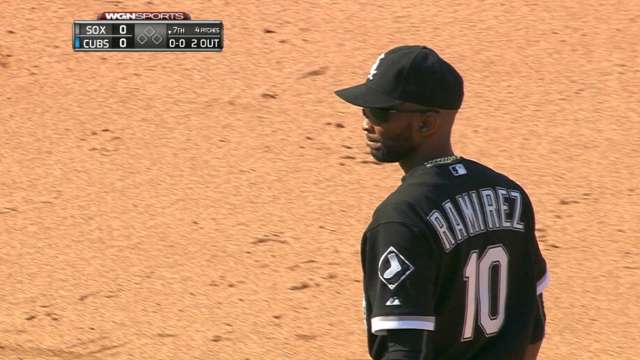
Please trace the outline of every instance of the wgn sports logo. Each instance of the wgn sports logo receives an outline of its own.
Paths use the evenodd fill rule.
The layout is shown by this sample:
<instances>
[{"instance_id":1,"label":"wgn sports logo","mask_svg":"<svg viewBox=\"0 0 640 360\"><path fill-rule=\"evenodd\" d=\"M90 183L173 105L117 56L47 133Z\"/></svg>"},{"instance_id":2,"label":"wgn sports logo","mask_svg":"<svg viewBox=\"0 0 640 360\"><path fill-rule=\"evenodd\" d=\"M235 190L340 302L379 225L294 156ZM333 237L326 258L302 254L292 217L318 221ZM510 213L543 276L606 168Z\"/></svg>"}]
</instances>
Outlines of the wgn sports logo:
<instances>
[{"instance_id":1,"label":"wgn sports logo","mask_svg":"<svg viewBox=\"0 0 640 360\"><path fill-rule=\"evenodd\" d=\"M104 12L98 15L98 20L167 20L190 20L191 16L184 12Z\"/></svg>"}]
</instances>

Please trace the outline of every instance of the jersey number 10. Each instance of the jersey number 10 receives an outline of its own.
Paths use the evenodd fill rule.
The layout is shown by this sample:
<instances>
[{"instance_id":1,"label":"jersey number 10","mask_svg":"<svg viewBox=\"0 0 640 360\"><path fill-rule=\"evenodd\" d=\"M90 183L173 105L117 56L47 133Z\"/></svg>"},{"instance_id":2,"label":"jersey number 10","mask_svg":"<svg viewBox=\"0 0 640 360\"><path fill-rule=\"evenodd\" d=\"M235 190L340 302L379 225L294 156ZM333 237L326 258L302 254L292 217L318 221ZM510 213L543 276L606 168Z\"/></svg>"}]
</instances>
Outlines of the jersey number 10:
<instances>
[{"instance_id":1,"label":"jersey number 10","mask_svg":"<svg viewBox=\"0 0 640 360\"><path fill-rule=\"evenodd\" d=\"M504 321L508 279L508 255L505 248L501 245L495 245L487 248L479 259L478 249L471 252L464 270L464 280L467 284L465 315L463 327L462 341L473 340L477 313L479 309L478 323L487 337L494 335L500 330ZM492 299L492 276L494 267L498 267L496 272L498 276L497 287L497 299ZM494 301L498 301L495 313L490 310L495 307Z\"/></svg>"}]
</instances>

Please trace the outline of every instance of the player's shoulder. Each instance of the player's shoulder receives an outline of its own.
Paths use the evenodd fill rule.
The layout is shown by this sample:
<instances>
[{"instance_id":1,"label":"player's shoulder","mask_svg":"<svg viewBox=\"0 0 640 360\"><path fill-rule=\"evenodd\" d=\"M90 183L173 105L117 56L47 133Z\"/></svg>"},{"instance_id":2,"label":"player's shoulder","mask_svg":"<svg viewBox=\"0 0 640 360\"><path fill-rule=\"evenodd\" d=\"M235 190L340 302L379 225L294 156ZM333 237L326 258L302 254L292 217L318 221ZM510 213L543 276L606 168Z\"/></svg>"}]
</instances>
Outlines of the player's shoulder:
<instances>
[{"instance_id":1,"label":"player's shoulder","mask_svg":"<svg viewBox=\"0 0 640 360\"><path fill-rule=\"evenodd\" d=\"M421 228L425 226L425 214L434 208L438 207L445 201L467 191L488 188L502 187L519 190L528 201L527 193L520 184L508 176L491 168L477 161L464 157L452 163L435 165L431 167L421 166L412 169L403 176L401 184L378 205L373 214L370 227L386 222L405 222L416 228Z\"/></svg>"},{"instance_id":2,"label":"player's shoulder","mask_svg":"<svg viewBox=\"0 0 640 360\"><path fill-rule=\"evenodd\" d=\"M506 174L496 170L488 166L474 160L466 159L469 166L474 168L477 173L484 173L484 179L477 179L479 185L484 185L488 187L500 187L517 190L522 194L526 202L531 202L528 193L520 183Z\"/></svg>"},{"instance_id":3,"label":"player's shoulder","mask_svg":"<svg viewBox=\"0 0 640 360\"><path fill-rule=\"evenodd\" d=\"M413 201L440 203L440 198L456 192L463 191L474 188L502 186L512 188L523 189L516 181L507 175L477 161L462 156L460 159L454 162L434 165L430 167L422 166L412 169L403 177L402 184L389 197L393 199L407 199Z\"/></svg>"},{"instance_id":4,"label":"player's shoulder","mask_svg":"<svg viewBox=\"0 0 640 360\"><path fill-rule=\"evenodd\" d=\"M395 224L401 224L417 232L424 232L423 207L420 199L423 193L417 189L408 189L405 185L400 185L392 192L377 206L373 212L370 223L367 230L370 230L384 224L394 223Z\"/></svg>"},{"instance_id":5,"label":"player's shoulder","mask_svg":"<svg viewBox=\"0 0 640 360\"><path fill-rule=\"evenodd\" d=\"M472 181L476 181L480 183L486 183L503 184L512 187L523 189L514 179L509 176L486 165L474 160L465 158L463 164L469 168L468 172L471 176Z\"/></svg>"},{"instance_id":6,"label":"player's shoulder","mask_svg":"<svg viewBox=\"0 0 640 360\"><path fill-rule=\"evenodd\" d=\"M437 199L432 195L437 192L437 188L443 185L442 180L438 177L421 168L414 168L402 177L401 184L384 199L374 210L370 224L370 228L383 223L403 223L415 229L420 229L424 227L424 209L430 207Z\"/></svg>"},{"instance_id":7,"label":"player's shoulder","mask_svg":"<svg viewBox=\"0 0 640 360\"><path fill-rule=\"evenodd\" d=\"M444 184L439 176L422 165L411 170L402 177L401 184L384 199L374 210L370 227L374 227L382 223L393 222L398 222L407 223L420 226L422 222L422 215L424 207L435 200L431 197L438 187Z\"/></svg>"}]
</instances>

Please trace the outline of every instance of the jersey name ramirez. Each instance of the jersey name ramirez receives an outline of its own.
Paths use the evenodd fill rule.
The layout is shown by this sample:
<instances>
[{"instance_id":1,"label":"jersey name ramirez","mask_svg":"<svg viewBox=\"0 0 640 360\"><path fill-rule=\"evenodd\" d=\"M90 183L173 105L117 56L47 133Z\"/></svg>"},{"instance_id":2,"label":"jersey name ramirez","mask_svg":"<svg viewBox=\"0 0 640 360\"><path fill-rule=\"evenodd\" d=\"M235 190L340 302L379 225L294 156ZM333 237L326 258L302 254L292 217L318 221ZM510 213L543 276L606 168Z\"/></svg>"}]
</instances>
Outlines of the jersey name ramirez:
<instances>
[{"instance_id":1,"label":"jersey name ramirez","mask_svg":"<svg viewBox=\"0 0 640 360\"><path fill-rule=\"evenodd\" d=\"M445 252L449 252L459 243L470 237L487 231L506 230L524 231L524 225L521 219L522 213L522 194L519 190L507 189L498 187L474 190L456 195L454 199L448 199L441 204L441 209L434 209L428 216L428 220L436 231L442 243Z\"/></svg>"}]
</instances>

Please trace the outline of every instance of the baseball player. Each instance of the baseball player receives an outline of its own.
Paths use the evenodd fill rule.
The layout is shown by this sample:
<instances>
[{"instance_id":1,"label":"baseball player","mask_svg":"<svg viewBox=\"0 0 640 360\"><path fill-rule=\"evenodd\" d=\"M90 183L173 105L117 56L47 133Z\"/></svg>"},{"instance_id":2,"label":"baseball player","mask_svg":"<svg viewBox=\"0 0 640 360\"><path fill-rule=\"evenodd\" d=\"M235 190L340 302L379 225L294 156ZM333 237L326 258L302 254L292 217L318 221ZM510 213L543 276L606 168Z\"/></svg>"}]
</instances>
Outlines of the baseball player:
<instances>
[{"instance_id":1,"label":"baseball player","mask_svg":"<svg viewBox=\"0 0 640 360\"><path fill-rule=\"evenodd\" d=\"M463 81L458 72L432 49L422 46L399 46L380 55L371 68L365 83L336 91L340 98L361 108L364 119L363 127L371 155L380 162L398 162L404 172L399 186L375 210L362 238L361 257L364 280L364 301L369 353L373 359L396 360L423 359L478 359L507 360L536 359L544 334L545 318L542 295L549 278L545 262L537 244L534 213L530 199L523 188L511 179L478 162L454 154L450 141L452 125L463 100Z\"/></svg>"}]
</instances>

